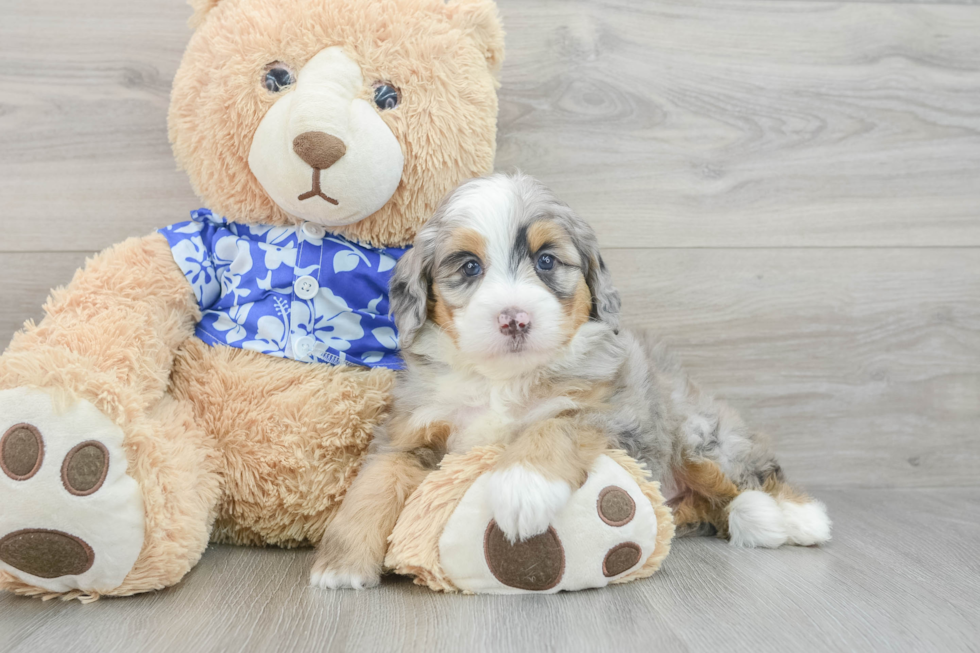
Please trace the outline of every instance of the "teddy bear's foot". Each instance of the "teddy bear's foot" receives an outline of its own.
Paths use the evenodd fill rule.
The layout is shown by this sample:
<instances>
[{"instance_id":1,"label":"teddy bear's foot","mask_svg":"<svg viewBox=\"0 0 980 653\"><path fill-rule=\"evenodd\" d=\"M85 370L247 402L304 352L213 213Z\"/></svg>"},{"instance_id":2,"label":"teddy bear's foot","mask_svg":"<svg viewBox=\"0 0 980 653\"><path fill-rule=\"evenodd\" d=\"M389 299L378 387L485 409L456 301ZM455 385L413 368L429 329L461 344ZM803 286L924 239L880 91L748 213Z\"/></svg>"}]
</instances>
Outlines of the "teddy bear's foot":
<instances>
[{"instance_id":1,"label":"teddy bear's foot","mask_svg":"<svg viewBox=\"0 0 980 653\"><path fill-rule=\"evenodd\" d=\"M83 592L102 593L120 586L140 555L144 537L144 507L138 483L128 475L122 430L92 405L84 400L60 411L47 393L36 389L20 388L0 392L0 570L29 585L51 593ZM1 589L4 574L0 574Z\"/></svg>"},{"instance_id":2,"label":"teddy bear's foot","mask_svg":"<svg viewBox=\"0 0 980 653\"><path fill-rule=\"evenodd\" d=\"M495 519L492 475L481 476L468 490L448 521L439 542L439 557L443 570L457 588L472 592L509 593L524 591L551 592L601 587L636 572L654 552L658 542L658 521L655 509L632 476L606 455L599 457L585 484L575 491L544 532L529 538L514 542Z\"/></svg>"}]
</instances>

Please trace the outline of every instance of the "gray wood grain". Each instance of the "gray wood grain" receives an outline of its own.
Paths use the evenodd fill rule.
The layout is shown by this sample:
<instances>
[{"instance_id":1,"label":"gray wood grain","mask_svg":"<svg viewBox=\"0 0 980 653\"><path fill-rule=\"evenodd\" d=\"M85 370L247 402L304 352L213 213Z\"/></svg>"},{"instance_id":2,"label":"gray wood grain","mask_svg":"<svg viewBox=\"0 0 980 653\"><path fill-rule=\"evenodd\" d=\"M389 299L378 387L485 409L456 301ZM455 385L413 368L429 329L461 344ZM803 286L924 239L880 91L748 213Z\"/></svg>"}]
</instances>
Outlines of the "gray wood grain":
<instances>
[{"instance_id":1,"label":"gray wood grain","mask_svg":"<svg viewBox=\"0 0 980 653\"><path fill-rule=\"evenodd\" d=\"M70 647L74 651L367 651L689 651L712 650L761 652L794 650L885 651L976 651L980 630L975 618L980 586L975 543L980 536L980 489L952 493L941 490L829 490L822 495L835 521L834 541L822 548L784 548L776 551L735 549L716 539L677 540L662 570L650 579L605 589L546 597L530 596L508 597L440 595L391 578L370 592L311 590L305 584L310 552L213 547L181 585L163 592L83 606L0 595L0 651L34 653Z\"/></svg>"},{"instance_id":2,"label":"gray wood grain","mask_svg":"<svg viewBox=\"0 0 980 653\"><path fill-rule=\"evenodd\" d=\"M684 246L975 245L980 243L980 69L980 8L964 6L786 2L594 2L578 0L560 3L542 1L503 5L510 41L503 82L498 166L518 166L540 177L597 225L603 244L617 246Z\"/></svg>"},{"instance_id":3,"label":"gray wood grain","mask_svg":"<svg viewBox=\"0 0 980 653\"><path fill-rule=\"evenodd\" d=\"M0 6L4 19L0 24L0 158L0 251L98 250L119 241L186 218L188 211L199 206L183 173L178 171L167 141L166 116L171 81L190 33L186 23L191 9L181 0L156 0L134 4L119 0L101 0L85 5L65 0L43 3L3 0Z\"/></svg>"},{"instance_id":4,"label":"gray wood grain","mask_svg":"<svg viewBox=\"0 0 980 653\"><path fill-rule=\"evenodd\" d=\"M663 336L699 382L740 409L751 425L774 435L783 465L792 480L804 486L915 487L980 485L980 314L980 249L969 248L726 250L722 249L606 250L613 277L623 296L625 323ZM66 283L84 255L72 253L0 254L0 269L31 270L31 275L17 274L10 285L0 285L0 341L4 344L25 319L42 317L40 307L50 287Z\"/></svg>"},{"instance_id":5,"label":"gray wood grain","mask_svg":"<svg viewBox=\"0 0 980 653\"><path fill-rule=\"evenodd\" d=\"M976 249L844 249L692 250L617 250L609 255L612 273L623 294L625 322L661 333L700 383L740 409L750 424L772 434L790 478L801 483L873 487L979 485L980 452L980 250Z\"/></svg>"},{"instance_id":6,"label":"gray wood grain","mask_svg":"<svg viewBox=\"0 0 980 653\"><path fill-rule=\"evenodd\" d=\"M606 246L980 245L980 116L980 8L975 6L718 0L685 2L503 0L500 5L509 35L501 98L499 167L521 167L543 179L594 222ZM0 75L0 226L4 236L0 251L92 250L183 218L198 204L181 172L175 171L165 132L167 89L189 33L183 3L155 0L135 6L122 0L31 3L6 0L0 35L0 58L7 63Z\"/></svg>"}]
</instances>

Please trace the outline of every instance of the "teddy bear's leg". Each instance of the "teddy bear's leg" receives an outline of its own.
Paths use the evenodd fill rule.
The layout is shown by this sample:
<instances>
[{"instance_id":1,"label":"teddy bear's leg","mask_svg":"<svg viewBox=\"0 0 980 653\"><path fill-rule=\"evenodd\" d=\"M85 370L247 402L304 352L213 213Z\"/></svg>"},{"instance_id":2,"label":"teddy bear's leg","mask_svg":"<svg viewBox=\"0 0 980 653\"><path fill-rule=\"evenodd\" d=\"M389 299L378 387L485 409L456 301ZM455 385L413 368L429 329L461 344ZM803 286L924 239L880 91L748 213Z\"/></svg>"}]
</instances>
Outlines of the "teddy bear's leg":
<instances>
[{"instance_id":1,"label":"teddy bear's leg","mask_svg":"<svg viewBox=\"0 0 980 653\"><path fill-rule=\"evenodd\" d=\"M39 325L27 324L0 359L0 484L0 567L5 585L26 592L106 594L122 587L156 531L169 516L159 503L150 500L156 489L164 488L171 505L198 489L197 475L210 476L208 452L188 415L166 393L175 351L192 333L198 316L195 298L161 235L127 241L93 258L67 288L55 291L45 307L47 315ZM189 465L183 476L167 477L168 456L175 456ZM199 501L213 505L217 499L205 491ZM146 580L152 587L173 573ZM169 447L177 449L163 456L156 451Z\"/></svg>"},{"instance_id":2,"label":"teddy bear's leg","mask_svg":"<svg viewBox=\"0 0 980 653\"><path fill-rule=\"evenodd\" d=\"M7 420L18 422L6 429L5 443L0 449L0 463L5 473L0 480L4 508L0 518L0 588L30 595L94 598L100 595L126 595L174 585L195 564L206 547L221 489L217 446L193 421L190 406L166 396L144 416L133 420L123 431L83 399L65 409L55 406L52 396L42 390L21 388L0 392L0 406L5 406Z\"/></svg>"},{"instance_id":3,"label":"teddy bear's leg","mask_svg":"<svg viewBox=\"0 0 980 653\"><path fill-rule=\"evenodd\" d=\"M438 590L501 593L530 592L554 592L598 587L648 576L656 571L667 554L675 528L657 484L650 481L646 470L622 451L608 450L596 458L585 482L575 492L544 533L514 543L508 540L494 517L491 478L502 447L476 447L471 452L446 457L440 469L431 473L409 500L392 533L386 564L397 573L414 575L417 582Z\"/></svg>"},{"instance_id":4,"label":"teddy bear's leg","mask_svg":"<svg viewBox=\"0 0 980 653\"><path fill-rule=\"evenodd\" d=\"M145 518L143 545L137 560L121 585L107 592L112 595L127 595L166 587L177 583L197 562L207 547L222 490L221 466L222 460L216 441L196 422L190 405L166 395L127 435L126 442L129 472L140 486Z\"/></svg>"}]
</instances>

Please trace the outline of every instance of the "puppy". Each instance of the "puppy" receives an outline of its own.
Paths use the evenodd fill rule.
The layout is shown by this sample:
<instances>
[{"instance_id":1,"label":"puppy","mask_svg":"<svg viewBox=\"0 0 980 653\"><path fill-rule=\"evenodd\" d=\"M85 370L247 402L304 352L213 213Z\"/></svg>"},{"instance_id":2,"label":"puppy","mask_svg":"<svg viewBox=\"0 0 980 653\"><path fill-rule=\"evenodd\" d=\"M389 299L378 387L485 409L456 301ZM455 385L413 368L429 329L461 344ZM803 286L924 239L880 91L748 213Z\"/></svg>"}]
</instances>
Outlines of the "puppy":
<instances>
[{"instance_id":1,"label":"puppy","mask_svg":"<svg viewBox=\"0 0 980 653\"><path fill-rule=\"evenodd\" d=\"M620 300L601 257L593 230L535 180L519 173L471 180L454 191L417 235L413 248L396 264L390 294L406 367L397 380L390 420L377 431L371 452L326 532L316 556L311 581L315 586L367 588L378 584L388 537L407 498L447 452L462 452L481 445L499 444L506 447L491 477L493 518L511 542L544 532L575 489L583 483L596 457L608 448L619 448L645 463L670 500L679 533L718 534L742 546L812 545L830 539L830 524L823 506L787 486L766 438L748 429L733 410L701 393L659 345L647 336L619 329Z\"/></svg>"}]
</instances>

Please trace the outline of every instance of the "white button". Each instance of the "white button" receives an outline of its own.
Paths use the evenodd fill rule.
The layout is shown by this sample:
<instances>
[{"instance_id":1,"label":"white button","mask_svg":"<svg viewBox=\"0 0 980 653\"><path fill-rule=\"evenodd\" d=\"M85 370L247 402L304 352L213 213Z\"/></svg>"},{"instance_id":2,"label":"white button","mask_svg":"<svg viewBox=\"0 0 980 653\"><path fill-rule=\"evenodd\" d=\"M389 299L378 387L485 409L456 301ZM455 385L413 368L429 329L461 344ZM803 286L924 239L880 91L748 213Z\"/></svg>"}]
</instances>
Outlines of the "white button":
<instances>
[{"instance_id":1,"label":"white button","mask_svg":"<svg viewBox=\"0 0 980 653\"><path fill-rule=\"evenodd\" d=\"M318 294L319 286L317 280L310 276L303 276L298 278L294 284L294 288L296 295L302 299L311 299Z\"/></svg>"},{"instance_id":2,"label":"white button","mask_svg":"<svg viewBox=\"0 0 980 653\"><path fill-rule=\"evenodd\" d=\"M310 336L305 336L295 340L293 346L294 357L298 359L306 358L314 349L317 340Z\"/></svg>"},{"instance_id":3,"label":"white button","mask_svg":"<svg viewBox=\"0 0 980 653\"><path fill-rule=\"evenodd\" d=\"M308 222L303 224L302 229L306 236L317 239L323 238L325 234L325 230L322 226Z\"/></svg>"}]
</instances>

